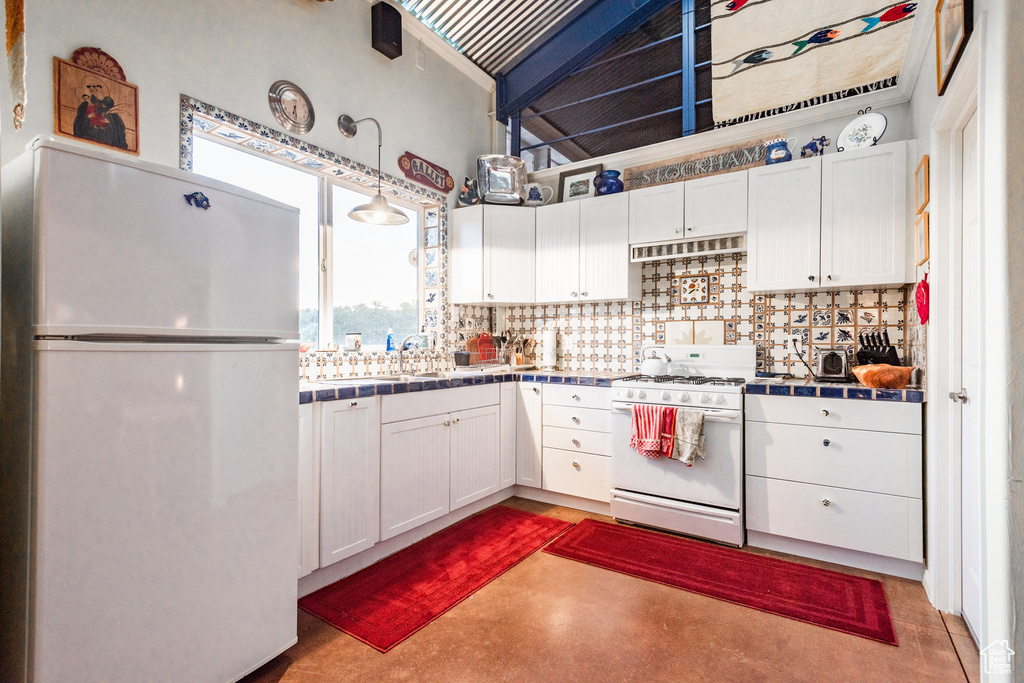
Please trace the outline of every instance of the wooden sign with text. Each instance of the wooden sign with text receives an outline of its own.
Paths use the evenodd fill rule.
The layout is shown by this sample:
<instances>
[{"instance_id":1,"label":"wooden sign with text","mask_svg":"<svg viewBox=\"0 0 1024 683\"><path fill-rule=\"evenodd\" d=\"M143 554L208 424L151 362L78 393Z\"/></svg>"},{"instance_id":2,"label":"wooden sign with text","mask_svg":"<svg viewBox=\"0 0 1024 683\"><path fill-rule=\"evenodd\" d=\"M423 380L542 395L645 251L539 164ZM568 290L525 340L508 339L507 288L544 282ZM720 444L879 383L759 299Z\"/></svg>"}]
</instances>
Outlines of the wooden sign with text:
<instances>
[{"instance_id":1,"label":"wooden sign with text","mask_svg":"<svg viewBox=\"0 0 1024 683\"><path fill-rule=\"evenodd\" d=\"M702 152L695 154L625 169L625 184L627 190L643 188L736 171L756 166L764 165L766 157L765 142L782 136L778 135L768 137L760 141L750 142L727 148Z\"/></svg>"},{"instance_id":2,"label":"wooden sign with text","mask_svg":"<svg viewBox=\"0 0 1024 683\"><path fill-rule=\"evenodd\" d=\"M446 194L454 188L454 180L447 170L407 151L398 159L399 166L408 179Z\"/></svg>"}]
</instances>

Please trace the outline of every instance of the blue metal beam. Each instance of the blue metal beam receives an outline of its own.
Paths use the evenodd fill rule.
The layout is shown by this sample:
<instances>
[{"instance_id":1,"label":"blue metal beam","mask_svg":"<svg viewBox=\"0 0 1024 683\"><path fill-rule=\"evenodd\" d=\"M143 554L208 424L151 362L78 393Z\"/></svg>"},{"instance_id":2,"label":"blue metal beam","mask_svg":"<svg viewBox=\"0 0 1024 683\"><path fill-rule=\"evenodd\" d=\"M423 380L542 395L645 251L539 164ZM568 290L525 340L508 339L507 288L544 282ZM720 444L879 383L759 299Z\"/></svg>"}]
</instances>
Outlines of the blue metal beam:
<instances>
[{"instance_id":1,"label":"blue metal beam","mask_svg":"<svg viewBox=\"0 0 1024 683\"><path fill-rule=\"evenodd\" d=\"M694 0L682 0L682 24L681 28L682 36L682 107L681 136L685 137L694 134L696 127L696 76L695 72L696 48Z\"/></svg>"},{"instance_id":2,"label":"blue metal beam","mask_svg":"<svg viewBox=\"0 0 1024 683\"><path fill-rule=\"evenodd\" d=\"M528 105L561 79L609 46L615 39L637 28L667 6L680 0L598 0L572 22L508 71L497 75L498 88L497 119L506 125L510 115ZM681 0L687 4L692 8L692 0Z\"/></svg>"}]
</instances>

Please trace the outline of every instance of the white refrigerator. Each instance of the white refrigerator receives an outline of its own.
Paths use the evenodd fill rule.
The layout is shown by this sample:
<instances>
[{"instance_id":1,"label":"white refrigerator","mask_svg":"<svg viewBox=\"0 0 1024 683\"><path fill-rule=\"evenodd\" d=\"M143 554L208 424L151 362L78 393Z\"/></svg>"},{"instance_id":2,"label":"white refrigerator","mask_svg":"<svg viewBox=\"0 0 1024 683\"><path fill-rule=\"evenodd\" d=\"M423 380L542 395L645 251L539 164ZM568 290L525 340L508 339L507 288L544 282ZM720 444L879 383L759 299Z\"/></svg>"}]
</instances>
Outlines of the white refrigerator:
<instances>
[{"instance_id":1,"label":"white refrigerator","mask_svg":"<svg viewBox=\"0 0 1024 683\"><path fill-rule=\"evenodd\" d=\"M3 168L2 265L2 355L0 365L0 524L3 556L1 680L43 683L173 681L224 683L238 679L296 643L297 470L298 312L298 210L201 176L38 138L27 152ZM185 198L197 191L210 201L207 209Z\"/></svg>"}]
</instances>

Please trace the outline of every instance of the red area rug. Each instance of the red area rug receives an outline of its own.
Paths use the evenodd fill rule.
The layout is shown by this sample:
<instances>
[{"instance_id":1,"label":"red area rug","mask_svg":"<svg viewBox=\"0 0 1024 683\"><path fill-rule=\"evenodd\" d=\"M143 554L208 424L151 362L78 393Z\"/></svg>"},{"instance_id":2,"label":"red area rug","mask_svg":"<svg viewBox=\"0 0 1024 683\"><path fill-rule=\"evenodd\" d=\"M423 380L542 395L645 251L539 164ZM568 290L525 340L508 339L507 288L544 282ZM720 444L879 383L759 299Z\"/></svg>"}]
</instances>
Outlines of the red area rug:
<instances>
[{"instance_id":1,"label":"red area rug","mask_svg":"<svg viewBox=\"0 0 1024 683\"><path fill-rule=\"evenodd\" d=\"M498 505L445 529L363 570L300 599L299 607L382 652L387 651L528 556L571 525L567 522Z\"/></svg>"},{"instance_id":2,"label":"red area rug","mask_svg":"<svg viewBox=\"0 0 1024 683\"><path fill-rule=\"evenodd\" d=\"M585 519L544 549L548 553L737 604L893 645L898 645L882 582L762 556L699 541L603 522Z\"/></svg>"}]
</instances>

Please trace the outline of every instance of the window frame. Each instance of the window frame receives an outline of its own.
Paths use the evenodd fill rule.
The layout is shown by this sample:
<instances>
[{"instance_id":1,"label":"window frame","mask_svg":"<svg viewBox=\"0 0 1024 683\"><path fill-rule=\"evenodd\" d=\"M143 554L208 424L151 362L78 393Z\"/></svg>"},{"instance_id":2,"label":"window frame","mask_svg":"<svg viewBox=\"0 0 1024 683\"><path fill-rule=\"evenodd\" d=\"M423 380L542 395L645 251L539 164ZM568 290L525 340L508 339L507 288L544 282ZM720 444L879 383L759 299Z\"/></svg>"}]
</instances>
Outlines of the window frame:
<instances>
[{"instance_id":1,"label":"window frame","mask_svg":"<svg viewBox=\"0 0 1024 683\"><path fill-rule=\"evenodd\" d=\"M344 178L334 178L312 169L304 169L286 160L267 155L201 130L194 130L193 136L257 158L279 164L286 168L313 176L317 179L318 197L318 317L316 349L327 350L336 345L340 350L345 340L333 339L333 301L334 271L333 258L334 236L334 212L333 190L334 186L371 198L376 194L376 188L369 188L353 182L346 182ZM427 207L403 200L399 197L389 196L388 202L416 213L418 218L415 242L417 253L416 286L417 322L416 334L425 334L422 328L426 309L424 298L424 233ZM362 347L363 352L385 351L385 345L368 345Z\"/></svg>"}]
</instances>

